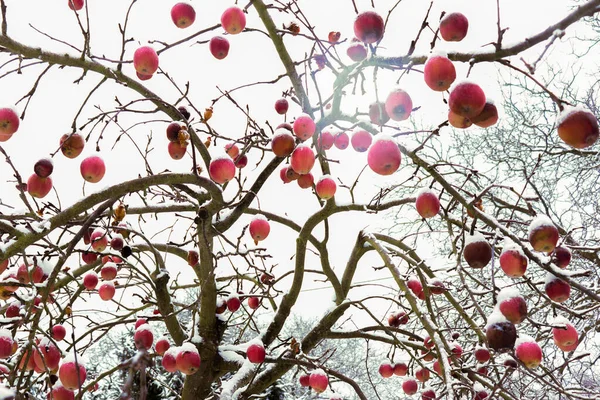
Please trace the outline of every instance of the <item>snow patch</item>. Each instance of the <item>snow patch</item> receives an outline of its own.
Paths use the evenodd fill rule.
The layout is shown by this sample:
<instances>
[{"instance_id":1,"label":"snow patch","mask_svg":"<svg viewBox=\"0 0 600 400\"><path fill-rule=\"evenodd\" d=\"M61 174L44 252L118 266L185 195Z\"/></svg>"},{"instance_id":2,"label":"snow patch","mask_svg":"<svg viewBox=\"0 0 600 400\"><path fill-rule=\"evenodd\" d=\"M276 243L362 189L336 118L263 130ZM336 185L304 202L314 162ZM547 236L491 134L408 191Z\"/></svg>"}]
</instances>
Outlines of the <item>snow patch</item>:
<instances>
[{"instance_id":1,"label":"snow patch","mask_svg":"<svg viewBox=\"0 0 600 400\"><path fill-rule=\"evenodd\" d=\"M524 343L537 343L534 338L528 335L526 335L522 334L524 335L519 335L515 343L515 349L520 345Z\"/></svg>"},{"instance_id":2,"label":"snow patch","mask_svg":"<svg viewBox=\"0 0 600 400\"><path fill-rule=\"evenodd\" d=\"M70 352L65 356L61 362L61 364L71 363L71 362L75 363L77 360L77 364L84 367L86 366L86 362L85 358L81 355L77 354L76 356L74 352Z\"/></svg>"},{"instance_id":3,"label":"snow patch","mask_svg":"<svg viewBox=\"0 0 600 400\"><path fill-rule=\"evenodd\" d=\"M486 238L480 233L476 231L472 234L474 235L469 235L465 237L465 246L476 242L487 242Z\"/></svg>"},{"instance_id":4,"label":"snow patch","mask_svg":"<svg viewBox=\"0 0 600 400\"><path fill-rule=\"evenodd\" d=\"M501 313L499 309L496 308L487 318L486 329L490 326L494 324L499 323L508 322L508 321L505 316Z\"/></svg>"},{"instance_id":5,"label":"snow patch","mask_svg":"<svg viewBox=\"0 0 600 400\"><path fill-rule=\"evenodd\" d=\"M554 227L556 226L553 223L550 219L550 218L545 215L540 214L535 218L533 219L528 228L528 235L529 237L532 233L532 232L542 227L547 227L545 226Z\"/></svg>"},{"instance_id":6,"label":"snow patch","mask_svg":"<svg viewBox=\"0 0 600 400\"><path fill-rule=\"evenodd\" d=\"M513 286L514 287L508 287L504 288L498 293L497 300L498 304L501 303L506 300L517 297L523 297L520 292L517 288Z\"/></svg>"}]
</instances>

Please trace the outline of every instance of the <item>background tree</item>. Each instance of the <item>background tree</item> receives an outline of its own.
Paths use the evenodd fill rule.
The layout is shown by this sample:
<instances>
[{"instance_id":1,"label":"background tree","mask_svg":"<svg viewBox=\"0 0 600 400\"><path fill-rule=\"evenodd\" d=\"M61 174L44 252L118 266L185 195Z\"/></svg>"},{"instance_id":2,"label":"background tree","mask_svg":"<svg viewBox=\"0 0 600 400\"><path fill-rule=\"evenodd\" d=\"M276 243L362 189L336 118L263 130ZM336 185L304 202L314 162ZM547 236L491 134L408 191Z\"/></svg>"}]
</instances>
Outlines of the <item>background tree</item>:
<instances>
[{"instance_id":1,"label":"background tree","mask_svg":"<svg viewBox=\"0 0 600 400\"><path fill-rule=\"evenodd\" d=\"M600 0L575 3L572 8L543 4L547 13L540 29L513 36L513 13L529 15L524 3L517 9L500 1L484 6L476 19L461 2L410 4L398 1L348 2L336 8L336 22L315 3L253 0L246 4L167 4L158 0L90 2L68 0L64 6L0 0L0 92L4 101L19 108L0 108L0 151L5 157L0 205L0 280L4 329L0 331L0 369L4 375L0 399L140 399L361 398L484 399L594 398L600 395L597 381L598 247L596 78L589 59L596 42ZM318 309L318 318L302 317L306 308ZM562 11L551 19L552 6Z\"/></svg>"}]
</instances>

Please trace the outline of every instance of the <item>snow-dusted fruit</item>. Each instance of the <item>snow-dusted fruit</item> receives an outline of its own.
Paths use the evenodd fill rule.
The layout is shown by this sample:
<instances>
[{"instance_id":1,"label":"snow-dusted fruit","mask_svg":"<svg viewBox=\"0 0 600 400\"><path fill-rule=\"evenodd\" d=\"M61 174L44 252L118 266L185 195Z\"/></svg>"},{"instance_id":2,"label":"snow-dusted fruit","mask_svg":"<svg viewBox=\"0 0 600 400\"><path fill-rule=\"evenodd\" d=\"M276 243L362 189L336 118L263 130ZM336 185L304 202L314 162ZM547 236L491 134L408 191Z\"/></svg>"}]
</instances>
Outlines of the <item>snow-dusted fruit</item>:
<instances>
[{"instance_id":1,"label":"snow-dusted fruit","mask_svg":"<svg viewBox=\"0 0 600 400\"><path fill-rule=\"evenodd\" d=\"M383 18L380 15L373 11L367 11L359 14L356 18L354 24L354 31L356 38L365 43L375 43L381 40L383 36L385 27Z\"/></svg>"}]
</instances>

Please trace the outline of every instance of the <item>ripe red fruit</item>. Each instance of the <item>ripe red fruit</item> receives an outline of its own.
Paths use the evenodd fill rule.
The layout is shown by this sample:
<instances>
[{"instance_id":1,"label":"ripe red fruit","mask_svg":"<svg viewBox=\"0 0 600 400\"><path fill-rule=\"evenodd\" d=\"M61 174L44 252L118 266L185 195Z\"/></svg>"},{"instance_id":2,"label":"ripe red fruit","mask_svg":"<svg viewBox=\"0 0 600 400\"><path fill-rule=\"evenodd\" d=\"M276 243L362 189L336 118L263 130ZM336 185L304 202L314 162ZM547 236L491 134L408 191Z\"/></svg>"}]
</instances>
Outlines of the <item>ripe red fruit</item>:
<instances>
[{"instance_id":1,"label":"ripe red fruit","mask_svg":"<svg viewBox=\"0 0 600 400\"><path fill-rule=\"evenodd\" d=\"M326 200L330 199L334 196L336 192L337 186L335 182L331 176L327 175L323 175L318 181L315 188L317 194L321 199Z\"/></svg>"},{"instance_id":2,"label":"ripe red fruit","mask_svg":"<svg viewBox=\"0 0 600 400\"><path fill-rule=\"evenodd\" d=\"M565 302L570 296L570 285L566 282L548 272L546 279L545 287L545 291L548 297L552 300L556 302L561 303Z\"/></svg>"},{"instance_id":3,"label":"ripe red fruit","mask_svg":"<svg viewBox=\"0 0 600 400\"><path fill-rule=\"evenodd\" d=\"M407 323L408 323L409 318L405 311L397 311L396 312L392 312L388 317L388 325L392 327L396 327L396 328Z\"/></svg>"},{"instance_id":4,"label":"ripe red fruit","mask_svg":"<svg viewBox=\"0 0 600 400\"><path fill-rule=\"evenodd\" d=\"M209 174L212 180L217 183L223 184L229 181L235 177L235 171L236 173L235 165L231 158L225 157L219 157L214 159L210 162L209 169Z\"/></svg>"},{"instance_id":5,"label":"ripe red fruit","mask_svg":"<svg viewBox=\"0 0 600 400\"><path fill-rule=\"evenodd\" d=\"M494 311L488 318L486 329L486 336L488 343L488 347L498 351L513 348L515 343L517 334L515 326L509 321L498 311Z\"/></svg>"},{"instance_id":6,"label":"ripe red fruit","mask_svg":"<svg viewBox=\"0 0 600 400\"><path fill-rule=\"evenodd\" d=\"M394 375L394 368L390 362L383 362L379 367L378 371L380 375L384 378L388 378Z\"/></svg>"},{"instance_id":7,"label":"ripe red fruit","mask_svg":"<svg viewBox=\"0 0 600 400\"><path fill-rule=\"evenodd\" d=\"M33 353L33 357L35 365L40 371L53 370L57 368L60 362L61 353L57 346L48 339L49 338L44 337L39 343L37 349L35 349Z\"/></svg>"},{"instance_id":8,"label":"ripe red fruit","mask_svg":"<svg viewBox=\"0 0 600 400\"><path fill-rule=\"evenodd\" d=\"M423 391L421 396L421 400L435 400L437 399L437 395L434 389L427 389Z\"/></svg>"},{"instance_id":9,"label":"ripe red fruit","mask_svg":"<svg viewBox=\"0 0 600 400\"><path fill-rule=\"evenodd\" d=\"M474 234L466 237L465 241L465 245L463 253L463 257L470 267L475 268L482 268L488 264L491 260L493 251L491 246L485 238L479 232L474 232Z\"/></svg>"},{"instance_id":10,"label":"ripe red fruit","mask_svg":"<svg viewBox=\"0 0 600 400\"><path fill-rule=\"evenodd\" d=\"M227 309L231 312L236 312L241 307L241 303L240 299L236 296L233 296L228 298L226 303L227 307Z\"/></svg>"},{"instance_id":11,"label":"ripe red fruit","mask_svg":"<svg viewBox=\"0 0 600 400\"><path fill-rule=\"evenodd\" d=\"M211 38L209 42L209 49L211 53L216 59L221 60L227 57L228 53L230 49L230 44L228 40L224 37L220 36L216 36Z\"/></svg>"},{"instance_id":12,"label":"ripe red fruit","mask_svg":"<svg viewBox=\"0 0 600 400\"><path fill-rule=\"evenodd\" d=\"M279 99L275 102L275 110L278 114L283 115L287 113L289 106L287 99L283 98Z\"/></svg>"},{"instance_id":13,"label":"ripe red fruit","mask_svg":"<svg viewBox=\"0 0 600 400\"><path fill-rule=\"evenodd\" d=\"M475 348L474 355L476 360L480 363L485 363L490 360L490 353L488 349L484 347L478 346Z\"/></svg>"},{"instance_id":14,"label":"ripe red fruit","mask_svg":"<svg viewBox=\"0 0 600 400\"><path fill-rule=\"evenodd\" d=\"M51 332L52 336L52 337L56 342L60 342L61 341L65 338L66 334L66 330L64 326L59 324L52 326Z\"/></svg>"},{"instance_id":15,"label":"ripe red fruit","mask_svg":"<svg viewBox=\"0 0 600 400\"><path fill-rule=\"evenodd\" d=\"M417 195L416 199L415 204L417 211L422 218L431 218L437 215L440 209L440 202L436 194L430 189L422 189Z\"/></svg>"},{"instance_id":16,"label":"ripe red fruit","mask_svg":"<svg viewBox=\"0 0 600 400\"><path fill-rule=\"evenodd\" d=\"M182 126L177 122L173 122L168 125L166 129L166 133L167 139L171 142L178 142L179 140L179 133L182 129Z\"/></svg>"},{"instance_id":17,"label":"ripe red fruit","mask_svg":"<svg viewBox=\"0 0 600 400\"><path fill-rule=\"evenodd\" d=\"M156 341L155 346L156 353L162 356L166 353L167 350L169 350L170 346L169 340L165 337L161 337Z\"/></svg>"},{"instance_id":18,"label":"ripe red fruit","mask_svg":"<svg viewBox=\"0 0 600 400\"><path fill-rule=\"evenodd\" d=\"M415 371L415 376L417 380L421 382L425 382L429 380L430 378L430 373L428 369L426 368L417 368Z\"/></svg>"},{"instance_id":19,"label":"ripe red fruit","mask_svg":"<svg viewBox=\"0 0 600 400\"><path fill-rule=\"evenodd\" d=\"M298 117L297 117L293 124L293 132L300 140L304 141L312 137L316 129L316 124L310 116L306 114L302 114Z\"/></svg>"},{"instance_id":20,"label":"ripe red fruit","mask_svg":"<svg viewBox=\"0 0 600 400\"><path fill-rule=\"evenodd\" d=\"M114 284L111 282L105 282L99 287L98 292L100 297L103 301L107 301L111 300L114 296L116 290Z\"/></svg>"},{"instance_id":21,"label":"ripe red fruit","mask_svg":"<svg viewBox=\"0 0 600 400\"><path fill-rule=\"evenodd\" d=\"M161 364L166 371L172 373L177 371L177 366L176 357L179 352L179 348L175 347L171 347L164 353L162 357Z\"/></svg>"},{"instance_id":22,"label":"ripe red fruit","mask_svg":"<svg viewBox=\"0 0 600 400\"><path fill-rule=\"evenodd\" d=\"M194 250L189 250L191 251L188 251L187 259L188 265L193 267L194 266L198 264L199 260L199 256L198 252Z\"/></svg>"},{"instance_id":23,"label":"ripe red fruit","mask_svg":"<svg viewBox=\"0 0 600 400\"><path fill-rule=\"evenodd\" d=\"M187 144L186 143L182 144L181 142L177 141L173 142L169 142L167 149L169 154L171 158L175 160L179 160L183 158L185 156L187 148Z\"/></svg>"},{"instance_id":24,"label":"ripe red fruit","mask_svg":"<svg viewBox=\"0 0 600 400\"><path fill-rule=\"evenodd\" d=\"M53 162L50 158L44 158L37 161L34 166L34 172L38 177L42 178L46 178L50 176L52 174L53 170Z\"/></svg>"},{"instance_id":25,"label":"ripe red fruit","mask_svg":"<svg viewBox=\"0 0 600 400\"><path fill-rule=\"evenodd\" d=\"M317 393L321 393L327 389L329 383L328 378L324 371L320 370L316 370L310 374L309 383L310 387Z\"/></svg>"},{"instance_id":26,"label":"ripe red fruit","mask_svg":"<svg viewBox=\"0 0 600 400\"><path fill-rule=\"evenodd\" d=\"M254 296L248 298L248 307L254 310L258 309L260 306L260 300L258 297Z\"/></svg>"},{"instance_id":27,"label":"ripe red fruit","mask_svg":"<svg viewBox=\"0 0 600 400\"><path fill-rule=\"evenodd\" d=\"M284 182L282 183L286 184L291 182L291 178L290 180L287 175L288 169L292 169L288 166L290 165L284 165L280 170L280 179Z\"/></svg>"},{"instance_id":28,"label":"ripe red fruit","mask_svg":"<svg viewBox=\"0 0 600 400\"><path fill-rule=\"evenodd\" d=\"M501 267L505 274L510 277L515 278L523 276L525 274L528 264L528 259L523 252L520 247L511 242L507 241L500 256L499 261Z\"/></svg>"},{"instance_id":29,"label":"ripe red fruit","mask_svg":"<svg viewBox=\"0 0 600 400\"><path fill-rule=\"evenodd\" d=\"M0 108L0 142L4 142L10 139L14 133L18 130L20 122L19 118L14 108Z\"/></svg>"},{"instance_id":30,"label":"ripe red fruit","mask_svg":"<svg viewBox=\"0 0 600 400\"><path fill-rule=\"evenodd\" d=\"M133 62L135 70L139 73L143 75L153 75L157 71L159 64L159 60L157 52L153 48L149 46L142 46L135 51L133 58Z\"/></svg>"},{"instance_id":31,"label":"ripe red fruit","mask_svg":"<svg viewBox=\"0 0 600 400\"><path fill-rule=\"evenodd\" d=\"M108 281L115 279L117 275L118 271L117 265L112 262L108 262L104 264L105 265L101 268L100 272L102 279Z\"/></svg>"},{"instance_id":32,"label":"ripe red fruit","mask_svg":"<svg viewBox=\"0 0 600 400\"><path fill-rule=\"evenodd\" d=\"M8 318L12 318L19 317L20 313L21 307L19 302L14 302L9 305L8 306L5 311L5 317Z\"/></svg>"},{"instance_id":33,"label":"ripe red fruit","mask_svg":"<svg viewBox=\"0 0 600 400\"><path fill-rule=\"evenodd\" d=\"M351 144L355 151L359 152L363 152L367 151L371 144L373 139L371 134L365 130L360 129L354 132L351 139Z\"/></svg>"},{"instance_id":34,"label":"ripe red fruit","mask_svg":"<svg viewBox=\"0 0 600 400\"><path fill-rule=\"evenodd\" d=\"M385 104L385 108L387 113L392 120L397 121L402 121L408 119L412 111L413 105L412 100L408 93L401 89L396 89L389 94L386 100Z\"/></svg>"},{"instance_id":35,"label":"ripe red fruit","mask_svg":"<svg viewBox=\"0 0 600 400\"><path fill-rule=\"evenodd\" d=\"M68 1L68 5L71 10L73 10L77 11L82 9L84 5L84 0L66 0Z\"/></svg>"},{"instance_id":36,"label":"ripe red fruit","mask_svg":"<svg viewBox=\"0 0 600 400\"><path fill-rule=\"evenodd\" d=\"M95 251L100 252L104 251L108 245L108 237L106 232L100 228L96 228L90 236L90 242L92 247Z\"/></svg>"},{"instance_id":37,"label":"ripe red fruit","mask_svg":"<svg viewBox=\"0 0 600 400\"><path fill-rule=\"evenodd\" d=\"M227 154L233 159L237 158L240 152L240 150L236 143L227 143L224 148Z\"/></svg>"},{"instance_id":38,"label":"ripe red fruit","mask_svg":"<svg viewBox=\"0 0 600 400\"><path fill-rule=\"evenodd\" d=\"M556 317L553 322L553 326L552 330L554 342L562 351L571 351L574 345L576 347L578 343L578 333L574 326L564 317Z\"/></svg>"},{"instance_id":39,"label":"ripe red fruit","mask_svg":"<svg viewBox=\"0 0 600 400\"><path fill-rule=\"evenodd\" d=\"M264 362L266 353L264 346L260 343L252 343L247 349L246 354L248 359L251 363L258 364Z\"/></svg>"},{"instance_id":40,"label":"ripe red fruit","mask_svg":"<svg viewBox=\"0 0 600 400\"><path fill-rule=\"evenodd\" d=\"M120 234L115 234L115 235L111 240L110 242L110 246L113 250L117 251L121 251L123 248L125 243L124 242L123 236Z\"/></svg>"},{"instance_id":41,"label":"ripe red fruit","mask_svg":"<svg viewBox=\"0 0 600 400\"><path fill-rule=\"evenodd\" d=\"M295 140L292 134L290 134L286 129L280 129L276 130L271 142L271 148L274 153L277 157L286 157L290 155L293 151L295 147Z\"/></svg>"},{"instance_id":42,"label":"ripe red fruit","mask_svg":"<svg viewBox=\"0 0 600 400\"><path fill-rule=\"evenodd\" d=\"M376 139L369 149L367 157L369 167L376 173L385 176L393 174L400 167L401 156L400 149L394 140L388 136L380 134Z\"/></svg>"},{"instance_id":43,"label":"ripe red fruit","mask_svg":"<svg viewBox=\"0 0 600 400\"><path fill-rule=\"evenodd\" d=\"M70 356L63 361L60 367L59 372L59 378L63 386L68 389L75 390L80 388L84 386L84 382L86 379L87 375L85 366L81 363L81 359L79 356L76 363L74 357Z\"/></svg>"},{"instance_id":44,"label":"ripe red fruit","mask_svg":"<svg viewBox=\"0 0 600 400\"><path fill-rule=\"evenodd\" d=\"M567 248L565 247L559 246L555 248L552 259L555 264L560 268L566 268L569 264L571 260L572 254L571 256L571 251Z\"/></svg>"},{"instance_id":45,"label":"ripe red fruit","mask_svg":"<svg viewBox=\"0 0 600 400\"><path fill-rule=\"evenodd\" d=\"M494 103L489 100L487 100L481 113L476 116L471 118L471 122L472 122L479 127L486 128L494 125L498 120L498 111Z\"/></svg>"},{"instance_id":46,"label":"ripe red fruit","mask_svg":"<svg viewBox=\"0 0 600 400\"><path fill-rule=\"evenodd\" d=\"M422 300L424 299L424 294L423 287L420 281L417 277L413 276L411 276L407 281L406 283L408 287L413 293L416 297Z\"/></svg>"},{"instance_id":47,"label":"ripe red fruit","mask_svg":"<svg viewBox=\"0 0 600 400\"><path fill-rule=\"evenodd\" d=\"M361 42L355 41L355 39L351 41L347 49L347 54L350 59L355 62L359 62L367 58L367 50L365 46Z\"/></svg>"},{"instance_id":48,"label":"ripe red fruit","mask_svg":"<svg viewBox=\"0 0 600 400\"><path fill-rule=\"evenodd\" d=\"M196 13L194 8L189 4L181 2L174 5L171 10L171 17L174 24L179 28L186 28L193 24L196 17Z\"/></svg>"},{"instance_id":49,"label":"ripe red fruit","mask_svg":"<svg viewBox=\"0 0 600 400\"><path fill-rule=\"evenodd\" d=\"M370 121L374 124L381 126L388 122L390 118L385 109L385 104L380 102L376 102L369 105L369 115Z\"/></svg>"},{"instance_id":50,"label":"ripe red fruit","mask_svg":"<svg viewBox=\"0 0 600 400\"><path fill-rule=\"evenodd\" d=\"M384 22L382 17L374 11L367 11L359 14L355 20L354 25L354 31L356 38L365 43L376 43L382 39L384 32Z\"/></svg>"},{"instance_id":51,"label":"ripe red fruit","mask_svg":"<svg viewBox=\"0 0 600 400\"><path fill-rule=\"evenodd\" d=\"M224 11L221 17L221 23L224 30L228 33L233 35L238 34L243 31L246 25L246 18L243 10L238 7L234 6L229 8Z\"/></svg>"},{"instance_id":52,"label":"ripe red fruit","mask_svg":"<svg viewBox=\"0 0 600 400\"><path fill-rule=\"evenodd\" d=\"M586 148L592 146L598 139L600 132L598 122L594 114L587 110L580 108L566 107L557 118L558 136L568 145L580 149Z\"/></svg>"},{"instance_id":53,"label":"ripe red fruit","mask_svg":"<svg viewBox=\"0 0 600 400\"><path fill-rule=\"evenodd\" d=\"M264 217L260 216L256 216L249 224L249 232L253 240L256 242L264 240L267 238L270 232L270 225L268 221Z\"/></svg>"},{"instance_id":54,"label":"ripe red fruit","mask_svg":"<svg viewBox=\"0 0 600 400\"><path fill-rule=\"evenodd\" d=\"M472 122L467 118L459 115L455 113L451 110L449 110L448 115L448 121L450 125L456 128L461 129L465 129L471 126Z\"/></svg>"},{"instance_id":55,"label":"ripe red fruit","mask_svg":"<svg viewBox=\"0 0 600 400\"><path fill-rule=\"evenodd\" d=\"M97 259L98 255L96 253L92 252L85 251L81 253L82 259L82 260L84 263L89 265L90 264L94 263Z\"/></svg>"},{"instance_id":56,"label":"ripe red fruit","mask_svg":"<svg viewBox=\"0 0 600 400\"><path fill-rule=\"evenodd\" d=\"M294 150L291 155L290 159L290 163L292 168L296 173L301 174L306 174L310 172L314 165L315 161L315 156L313 150L305 144L299 144Z\"/></svg>"},{"instance_id":57,"label":"ripe red fruit","mask_svg":"<svg viewBox=\"0 0 600 400\"><path fill-rule=\"evenodd\" d=\"M517 289L509 288L505 288L500 291L497 300L499 309L506 319L516 325L524 321L528 314L527 304L525 300L521 295Z\"/></svg>"},{"instance_id":58,"label":"ripe red fruit","mask_svg":"<svg viewBox=\"0 0 600 400\"><path fill-rule=\"evenodd\" d=\"M329 150L334 144L335 139L332 133L328 131L321 131L317 140L317 149L320 150Z\"/></svg>"},{"instance_id":59,"label":"ripe red fruit","mask_svg":"<svg viewBox=\"0 0 600 400\"><path fill-rule=\"evenodd\" d=\"M306 375L301 375L299 378L299 382L302 387L306 387L310 386L310 375L308 374L304 374Z\"/></svg>"},{"instance_id":60,"label":"ripe red fruit","mask_svg":"<svg viewBox=\"0 0 600 400\"><path fill-rule=\"evenodd\" d=\"M80 169L81 174L83 178L87 181L91 183L98 183L104 176L106 171L106 167L104 162L102 158L98 156L90 156L85 159L81 162Z\"/></svg>"},{"instance_id":61,"label":"ripe red fruit","mask_svg":"<svg viewBox=\"0 0 600 400\"><path fill-rule=\"evenodd\" d=\"M448 90L456 78L456 72L453 62L443 55L432 55L427 60L424 67L424 78L425 82L429 88L435 91L443 91Z\"/></svg>"},{"instance_id":62,"label":"ripe red fruit","mask_svg":"<svg viewBox=\"0 0 600 400\"><path fill-rule=\"evenodd\" d=\"M176 357L176 361L177 369L186 375L191 375L197 372L199 368L201 363L201 359L197 349L193 344L188 342L184 344L180 347L179 352Z\"/></svg>"},{"instance_id":63,"label":"ripe red fruit","mask_svg":"<svg viewBox=\"0 0 600 400\"><path fill-rule=\"evenodd\" d=\"M83 151L85 144L85 140L81 134L76 132L71 134L65 134L61 137L60 142L60 147L61 151L65 157L72 159L76 158ZM0 135L1 137L1 130Z\"/></svg>"},{"instance_id":64,"label":"ripe red fruit","mask_svg":"<svg viewBox=\"0 0 600 400\"><path fill-rule=\"evenodd\" d=\"M136 329L141 326L145 324L148 324L148 320L145 318L138 318L136 321L134 328L135 329Z\"/></svg>"},{"instance_id":65,"label":"ripe red fruit","mask_svg":"<svg viewBox=\"0 0 600 400\"><path fill-rule=\"evenodd\" d=\"M435 295L439 295L443 294L446 290L446 287L444 283L440 280L436 278L432 278L434 279L429 280L427 284L429 289L430 293Z\"/></svg>"},{"instance_id":66,"label":"ripe red fruit","mask_svg":"<svg viewBox=\"0 0 600 400\"><path fill-rule=\"evenodd\" d=\"M404 376L407 374L408 370L408 366L403 362L399 362L394 365L394 370L393 368L394 375L399 376Z\"/></svg>"},{"instance_id":67,"label":"ripe red fruit","mask_svg":"<svg viewBox=\"0 0 600 400\"><path fill-rule=\"evenodd\" d=\"M53 386L48 398L48 399L55 400L74 400L75 398L75 393L72 391L66 388L59 383L58 383ZM75 0L68 0L71 1L77 1ZM79 0L82 1L84 0Z\"/></svg>"},{"instance_id":68,"label":"ripe red fruit","mask_svg":"<svg viewBox=\"0 0 600 400\"><path fill-rule=\"evenodd\" d=\"M541 363L543 357L543 353L541 348L538 343L536 343L534 339L526 335L521 335L517 341L515 348L515 354L518 359L525 364L528 369L537 368Z\"/></svg>"},{"instance_id":69,"label":"ripe red fruit","mask_svg":"<svg viewBox=\"0 0 600 400\"><path fill-rule=\"evenodd\" d=\"M345 150L348 147L349 143L349 137L347 133L345 132L338 132L334 137L334 142L335 147L341 150Z\"/></svg>"},{"instance_id":70,"label":"ripe red fruit","mask_svg":"<svg viewBox=\"0 0 600 400\"><path fill-rule=\"evenodd\" d=\"M9 330L4 329L0 329L0 359L4 359L8 358L12 355L13 351L13 346L15 342Z\"/></svg>"},{"instance_id":71,"label":"ripe red fruit","mask_svg":"<svg viewBox=\"0 0 600 400\"><path fill-rule=\"evenodd\" d=\"M248 161L248 159L246 155L245 154L239 156L234 159L234 163L235 167L240 169L245 167L247 165Z\"/></svg>"},{"instance_id":72,"label":"ripe red fruit","mask_svg":"<svg viewBox=\"0 0 600 400\"><path fill-rule=\"evenodd\" d=\"M407 378L402 384L402 388L405 394L410 395L412 395L416 393L418 389L418 384L416 380L412 378Z\"/></svg>"},{"instance_id":73,"label":"ripe red fruit","mask_svg":"<svg viewBox=\"0 0 600 400\"><path fill-rule=\"evenodd\" d=\"M151 328L147 323L143 323L136 329L134 335L134 339L135 347L139 350L147 350L151 348L154 340L153 334Z\"/></svg>"},{"instance_id":74,"label":"ripe red fruit","mask_svg":"<svg viewBox=\"0 0 600 400\"><path fill-rule=\"evenodd\" d=\"M451 111L456 114L463 117L470 118L478 116L484 109L486 102L486 98L485 94L479 85L467 81L463 81L455 86L451 92L449 98L448 103Z\"/></svg>"},{"instance_id":75,"label":"ripe red fruit","mask_svg":"<svg viewBox=\"0 0 600 400\"><path fill-rule=\"evenodd\" d=\"M559 231L549 218L543 215L540 215L531 222L528 229L528 235L529 241L534 250L542 252L552 252L555 248L559 238Z\"/></svg>"},{"instance_id":76,"label":"ripe red fruit","mask_svg":"<svg viewBox=\"0 0 600 400\"><path fill-rule=\"evenodd\" d=\"M43 178L40 177L34 173L29 178L27 182L27 191L32 197L39 198L43 198L48 195L54 185L51 177Z\"/></svg>"},{"instance_id":77,"label":"ripe red fruit","mask_svg":"<svg viewBox=\"0 0 600 400\"><path fill-rule=\"evenodd\" d=\"M298 186L303 189L307 189L312 187L314 183L314 179L313 175L309 172L310 173L304 174L299 176L297 180Z\"/></svg>"},{"instance_id":78,"label":"ripe red fruit","mask_svg":"<svg viewBox=\"0 0 600 400\"><path fill-rule=\"evenodd\" d=\"M456 12L445 15L440 22L440 34L445 41L462 41L467 34L469 25L466 16L461 13Z\"/></svg>"},{"instance_id":79,"label":"ripe red fruit","mask_svg":"<svg viewBox=\"0 0 600 400\"><path fill-rule=\"evenodd\" d=\"M337 43L339 41L341 34L340 32L331 31L328 35L328 41L333 44Z\"/></svg>"}]
</instances>

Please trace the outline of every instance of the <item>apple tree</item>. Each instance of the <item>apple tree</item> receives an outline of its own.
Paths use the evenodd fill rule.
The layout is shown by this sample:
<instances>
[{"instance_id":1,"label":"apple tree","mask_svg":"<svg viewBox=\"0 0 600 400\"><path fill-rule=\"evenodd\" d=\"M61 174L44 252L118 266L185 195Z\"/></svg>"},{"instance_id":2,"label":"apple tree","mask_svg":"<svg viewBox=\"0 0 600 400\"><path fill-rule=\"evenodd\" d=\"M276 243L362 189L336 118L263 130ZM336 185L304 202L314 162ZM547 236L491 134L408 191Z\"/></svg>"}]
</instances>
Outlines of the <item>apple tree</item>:
<instances>
[{"instance_id":1,"label":"apple tree","mask_svg":"<svg viewBox=\"0 0 600 400\"><path fill-rule=\"evenodd\" d=\"M532 399L549 398L588 399L600 396L596 323L600 316L597 136L597 82L589 59L596 43L600 0L549 5L533 19L526 4L505 0L483 5L479 13L465 1L365 1L331 2L251 0L245 4L231 1L178 3L154 0L33 2L0 0L0 152L3 156L0 198L0 380L0 399L194 399L309 398Z\"/></svg>"}]
</instances>

